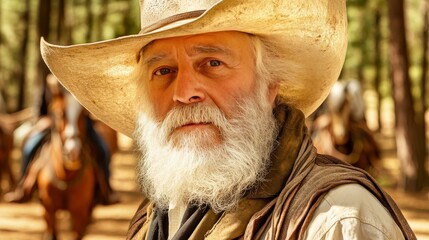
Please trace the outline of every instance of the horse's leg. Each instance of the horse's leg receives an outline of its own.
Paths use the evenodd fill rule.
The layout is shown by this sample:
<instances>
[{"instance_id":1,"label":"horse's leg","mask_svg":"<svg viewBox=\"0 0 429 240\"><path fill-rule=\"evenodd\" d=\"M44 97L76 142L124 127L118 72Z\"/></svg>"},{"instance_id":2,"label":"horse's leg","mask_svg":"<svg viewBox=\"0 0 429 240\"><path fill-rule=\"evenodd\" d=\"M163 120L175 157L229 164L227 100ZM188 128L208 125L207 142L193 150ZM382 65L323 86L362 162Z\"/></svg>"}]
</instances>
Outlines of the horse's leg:
<instances>
[{"instance_id":1,"label":"horse's leg","mask_svg":"<svg viewBox=\"0 0 429 240\"><path fill-rule=\"evenodd\" d=\"M46 233L44 239L57 239L57 235L56 218L55 214L58 209L61 209L61 192L52 185L52 176L51 169L49 167L41 169L38 173L39 173L35 178L37 185L40 201L45 210L44 214L44 218L46 223Z\"/></svg>"},{"instance_id":2,"label":"horse's leg","mask_svg":"<svg viewBox=\"0 0 429 240\"><path fill-rule=\"evenodd\" d=\"M2 187L1 189L2 184L1 183L2 183L3 169L3 165L1 164L1 160L0 158L0 194L2 194Z\"/></svg>"},{"instance_id":3,"label":"horse's leg","mask_svg":"<svg viewBox=\"0 0 429 240\"><path fill-rule=\"evenodd\" d=\"M1 141L3 141L2 137L0 134L0 193L2 193L1 183L2 183L3 178L3 174L5 171L5 166L8 159L8 155L7 150L4 145ZM1 130L0 133L1 134Z\"/></svg>"},{"instance_id":4,"label":"horse's leg","mask_svg":"<svg viewBox=\"0 0 429 240\"><path fill-rule=\"evenodd\" d=\"M70 212L73 226L72 227L74 234L76 234L76 239L78 240L82 239L85 233L86 229L89 224L91 216L91 206L84 206L84 208L78 209L70 209Z\"/></svg>"},{"instance_id":5,"label":"horse's leg","mask_svg":"<svg viewBox=\"0 0 429 240\"><path fill-rule=\"evenodd\" d=\"M15 188L16 184L16 179L15 181L14 175L12 171L11 165L9 160L11 159L9 157L5 162L5 167L4 165L5 170L5 174L7 174L9 185L9 191Z\"/></svg>"},{"instance_id":6,"label":"horse's leg","mask_svg":"<svg viewBox=\"0 0 429 240\"><path fill-rule=\"evenodd\" d=\"M56 240L57 238L55 220L55 211L52 207L50 208L44 204L45 210L44 214L44 218L46 223L46 230L44 235L44 239L47 240Z\"/></svg>"},{"instance_id":7,"label":"horse's leg","mask_svg":"<svg viewBox=\"0 0 429 240\"><path fill-rule=\"evenodd\" d=\"M90 222L93 204L95 179L92 168L88 166L85 170L84 176L82 177L82 181L72 189L70 189L69 195L69 199L75 198L78 193L79 197L78 200L70 202L68 207L70 212L73 224L73 230L77 235L77 239L82 239L85 233L86 229Z\"/></svg>"},{"instance_id":8,"label":"horse's leg","mask_svg":"<svg viewBox=\"0 0 429 240\"><path fill-rule=\"evenodd\" d=\"M1 184L3 180L7 181L8 185L8 189L5 191L10 191L14 186L14 181L11 170L9 164L7 157L6 159L0 160L0 193L2 193L2 191ZM3 179L4 178L6 179Z\"/></svg>"}]
</instances>

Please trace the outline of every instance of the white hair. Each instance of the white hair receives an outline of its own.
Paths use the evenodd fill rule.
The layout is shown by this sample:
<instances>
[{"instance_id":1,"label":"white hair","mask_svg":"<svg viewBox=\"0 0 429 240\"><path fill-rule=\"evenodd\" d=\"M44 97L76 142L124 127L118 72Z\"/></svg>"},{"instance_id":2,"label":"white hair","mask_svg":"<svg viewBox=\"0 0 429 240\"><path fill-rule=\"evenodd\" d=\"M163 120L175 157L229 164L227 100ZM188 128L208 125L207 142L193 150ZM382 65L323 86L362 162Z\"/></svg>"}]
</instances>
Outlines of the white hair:
<instances>
[{"instance_id":1,"label":"white hair","mask_svg":"<svg viewBox=\"0 0 429 240\"><path fill-rule=\"evenodd\" d=\"M298 85L302 84L298 76L302 76L302 71L309 71L298 64L298 62L288 56L296 53L297 49L290 49L287 44L274 38L265 38L261 36L249 35L252 43L255 60L255 72L259 83L265 82L266 85L275 84L286 85L286 83L293 85Z\"/></svg>"}]
</instances>

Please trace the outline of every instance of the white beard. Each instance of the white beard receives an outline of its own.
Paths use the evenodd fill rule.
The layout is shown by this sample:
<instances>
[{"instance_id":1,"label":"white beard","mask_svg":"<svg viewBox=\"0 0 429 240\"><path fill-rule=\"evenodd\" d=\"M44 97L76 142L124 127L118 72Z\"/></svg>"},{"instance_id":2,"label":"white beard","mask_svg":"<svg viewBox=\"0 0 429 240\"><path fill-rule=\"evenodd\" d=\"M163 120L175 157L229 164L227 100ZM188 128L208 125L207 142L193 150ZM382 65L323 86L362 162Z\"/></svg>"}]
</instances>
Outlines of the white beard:
<instances>
[{"instance_id":1,"label":"white beard","mask_svg":"<svg viewBox=\"0 0 429 240\"><path fill-rule=\"evenodd\" d=\"M169 205L183 204L208 205L216 212L232 209L243 197L245 193L252 190L264 181L269 163L269 157L272 150L277 132L276 122L272 113L272 108L267 102L266 98L255 94L253 96L238 100L234 107L236 113L228 119L217 107L200 104L189 105L177 108L171 111L160 124L147 114L141 113L138 118L138 124L136 135L138 145L143 155L140 161L138 171L138 180L145 195L156 202L158 208L167 209ZM174 128L190 122L210 122L218 129L218 133L209 128L202 131L196 130L182 134L173 134ZM221 137L220 143L206 144L216 137Z\"/></svg>"}]
</instances>

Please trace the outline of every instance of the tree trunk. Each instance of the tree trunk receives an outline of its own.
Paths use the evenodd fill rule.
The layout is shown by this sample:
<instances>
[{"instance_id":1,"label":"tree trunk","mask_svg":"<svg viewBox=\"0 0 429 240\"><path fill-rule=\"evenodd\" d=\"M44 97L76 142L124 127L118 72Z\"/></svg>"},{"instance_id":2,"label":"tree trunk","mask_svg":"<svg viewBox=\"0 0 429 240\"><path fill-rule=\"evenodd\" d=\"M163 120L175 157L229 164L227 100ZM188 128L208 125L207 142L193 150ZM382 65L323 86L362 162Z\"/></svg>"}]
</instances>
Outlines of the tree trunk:
<instances>
[{"instance_id":1,"label":"tree trunk","mask_svg":"<svg viewBox=\"0 0 429 240\"><path fill-rule=\"evenodd\" d=\"M424 113L427 110L426 93L426 83L428 79L428 55L429 39L428 35L429 16L428 11L429 13L429 3L427 0L423 0L425 1L422 1L423 20L422 39L422 67L421 65L422 73L420 82L421 84L421 91L422 107Z\"/></svg>"},{"instance_id":2,"label":"tree trunk","mask_svg":"<svg viewBox=\"0 0 429 240\"><path fill-rule=\"evenodd\" d=\"M418 128L416 124L416 115L414 109L414 103L411 93L410 79L408 69L409 65L407 48L404 13L404 4L403 0L388 0L389 18L389 27L390 31L389 44L389 58L395 108L397 156L400 163L401 175L399 181L399 187L408 192L418 192L422 187L423 182L424 162L425 160L424 151L418 143L421 143L420 134L418 134Z\"/></svg>"},{"instance_id":3,"label":"tree trunk","mask_svg":"<svg viewBox=\"0 0 429 240\"><path fill-rule=\"evenodd\" d=\"M93 15L91 0L86 0L85 3L87 11L87 17L86 21L87 23L86 42L92 42L93 30L93 25L94 13Z\"/></svg>"},{"instance_id":4,"label":"tree trunk","mask_svg":"<svg viewBox=\"0 0 429 240\"><path fill-rule=\"evenodd\" d=\"M101 5L100 7L101 9L98 21L98 27L96 31L97 35L96 36L96 40L99 41L104 39L103 34L103 27L105 23L107 17L108 11L108 7L109 3L108 0L101 0Z\"/></svg>"},{"instance_id":5,"label":"tree trunk","mask_svg":"<svg viewBox=\"0 0 429 240\"><path fill-rule=\"evenodd\" d=\"M375 67L374 83L377 94L378 99L377 116L377 130L379 131L381 128L381 101L382 99L380 91L381 87L380 88L381 82L381 71L382 67L381 56L382 56L381 43L382 39L381 38L381 5L379 0L378 3L375 9L374 24L374 69Z\"/></svg>"},{"instance_id":6,"label":"tree trunk","mask_svg":"<svg viewBox=\"0 0 429 240\"><path fill-rule=\"evenodd\" d=\"M26 0L25 7L22 18L24 28L23 29L23 37L20 50L20 60L21 64L18 75L19 92L18 93L18 107L17 111L24 108L25 100L25 93L27 70L28 50L27 52L28 47L29 35L29 29L30 5L30 0Z\"/></svg>"},{"instance_id":7,"label":"tree trunk","mask_svg":"<svg viewBox=\"0 0 429 240\"><path fill-rule=\"evenodd\" d=\"M3 82L5 78L5 72L3 68L3 62L2 53L4 41L3 43L3 37L2 33L3 25L2 17L0 17L0 86L2 86ZM4 88L2 87L0 87L0 113L5 113L6 111L6 104L4 100ZM4 1L0 1L0 16L2 16L3 6L2 8L3 2Z\"/></svg>"},{"instance_id":8,"label":"tree trunk","mask_svg":"<svg viewBox=\"0 0 429 240\"><path fill-rule=\"evenodd\" d=\"M58 13L57 17L56 41L58 43L65 43L66 36L67 36L65 24L65 16L66 6L64 0L59 0L58 3L57 9L58 9L57 13Z\"/></svg>"},{"instance_id":9,"label":"tree trunk","mask_svg":"<svg viewBox=\"0 0 429 240\"><path fill-rule=\"evenodd\" d=\"M39 37L36 39L40 39L40 37L44 37L47 40L49 40L50 21L51 7L51 0L40 0L39 4L38 15L38 33ZM47 105L45 93L46 85L46 78L49 73L49 70L46 65L41 56L40 51L39 53L38 62L37 81L41 87L42 96L41 96L39 104L40 110L40 115L47 115Z\"/></svg>"},{"instance_id":10,"label":"tree trunk","mask_svg":"<svg viewBox=\"0 0 429 240\"><path fill-rule=\"evenodd\" d=\"M425 0L422 3L423 28L422 31L422 67L421 65L422 73L420 81L421 97L420 106L421 104L421 111L419 117L421 123L419 133L423 136L419 137L423 140L421 144L424 151L424 156L427 157L427 143L426 132L427 128L426 123L425 116L427 108L426 96L427 91L426 90L426 85L428 78L428 51L429 43L428 32L429 18L428 14L429 8L429 1ZM424 168L425 164L423 163L422 169L425 179L427 179L428 175ZM429 181L425 180L424 182L426 183Z\"/></svg>"}]
</instances>

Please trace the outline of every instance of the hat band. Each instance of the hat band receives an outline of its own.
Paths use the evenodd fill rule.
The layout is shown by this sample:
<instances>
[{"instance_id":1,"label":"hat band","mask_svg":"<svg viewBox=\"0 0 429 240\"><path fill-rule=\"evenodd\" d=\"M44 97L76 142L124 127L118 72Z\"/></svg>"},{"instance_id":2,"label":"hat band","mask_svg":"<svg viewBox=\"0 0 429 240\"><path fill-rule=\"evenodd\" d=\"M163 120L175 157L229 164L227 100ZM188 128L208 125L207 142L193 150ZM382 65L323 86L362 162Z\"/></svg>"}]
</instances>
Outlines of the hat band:
<instances>
[{"instance_id":1,"label":"hat band","mask_svg":"<svg viewBox=\"0 0 429 240\"><path fill-rule=\"evenodd\" d=\"M147 26L141 29L140 34L147 33L155 30L175 22L188 19L196 18L202 15L206 10L194 10L196 11L192 11L178 14L170 16L166 18Z\"/></svg>"}]
</instances>

